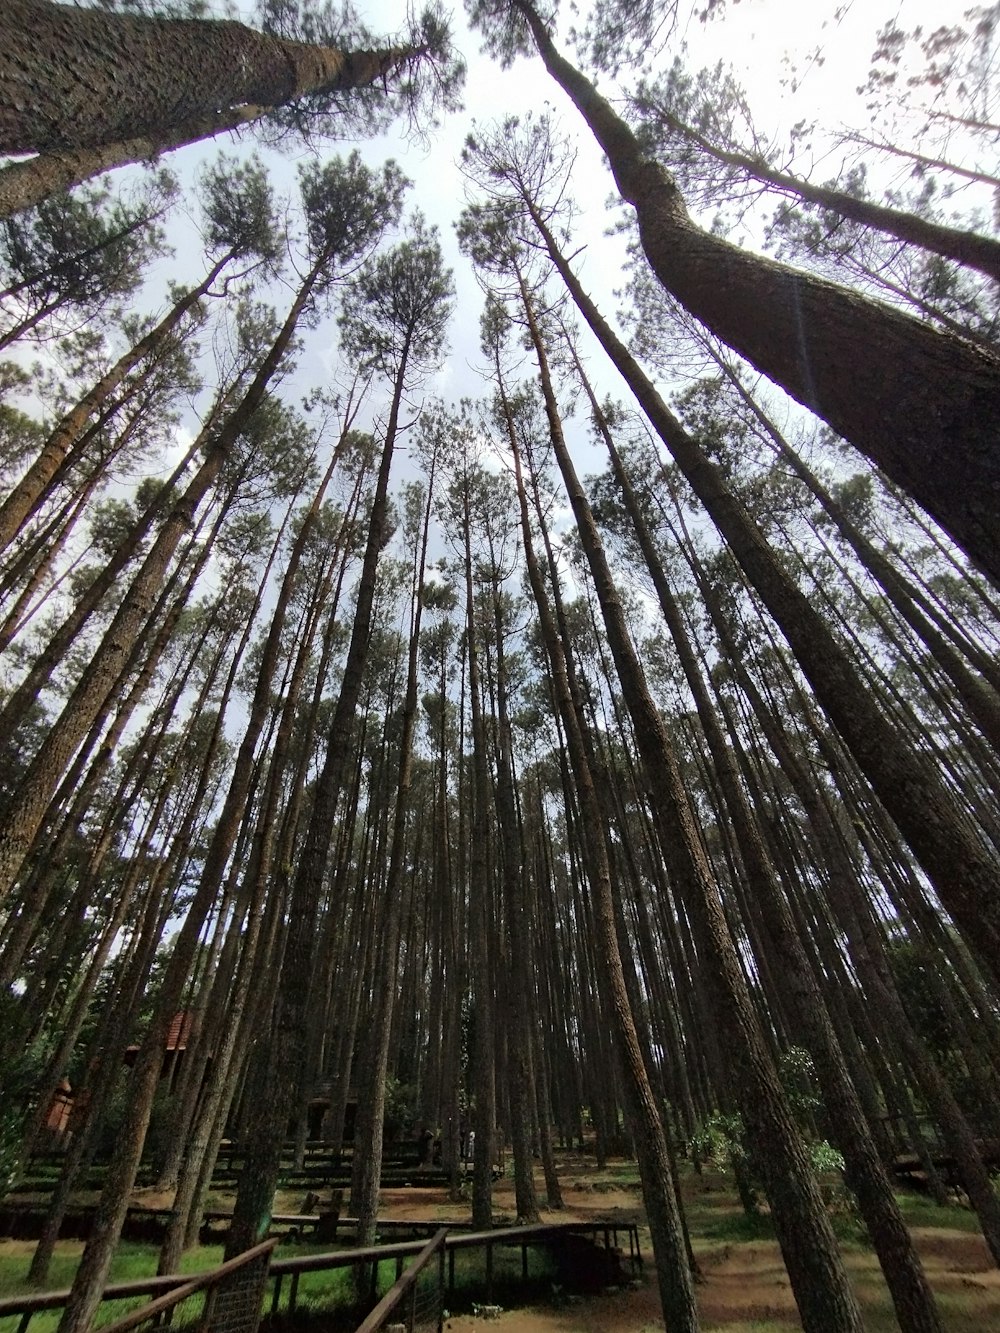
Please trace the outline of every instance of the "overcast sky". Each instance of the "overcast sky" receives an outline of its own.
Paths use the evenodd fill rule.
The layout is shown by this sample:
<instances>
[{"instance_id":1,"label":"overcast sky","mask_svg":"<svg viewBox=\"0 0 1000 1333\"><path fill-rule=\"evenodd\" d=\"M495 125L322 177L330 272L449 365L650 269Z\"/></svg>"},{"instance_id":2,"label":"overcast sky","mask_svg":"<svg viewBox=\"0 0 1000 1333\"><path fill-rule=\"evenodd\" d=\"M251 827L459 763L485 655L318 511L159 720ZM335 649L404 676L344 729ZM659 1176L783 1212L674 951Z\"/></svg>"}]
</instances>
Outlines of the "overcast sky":
<instances>
[{"instance_id":1,"label":"overcast sky","mask_svg":"<svg viewBox=\"0 0 1000 1333\"><path fill-rule=\"evenodd\" d=\"M948 21L947 4L918 0L808 0L730 0L722 17L706 25L682 11L675 32L659 59L663 69L681 52L693 69L721 61L731 64L745 89L759 127L781 138L799 119L814 120L829 126L866 122L856 89L866 76L878 29L893 16L905 27ZM396 155L414 183L410 201L438 226L455 272L459 299L452 337L453 355L437 385L442 393L476 393L478 382L466 372L466 362L477 359L480 294L466 262L459 254L450 231L463 202L465 184L456 162L472 122L487 124L509 113L549 110L578 142L573 194L581 210L577 244L587 245L580 272L609 315L613 308L612 291L621 285L622 241L603 235L613 218L605 206L614 186L600 154L575 111L536 58L521 59L507 72L478 54L478 38L467 30L460 7L454 14L459 46L469 63L464 112L449 119L428 146L406 144L393 134L362 148L374 160ZM364 16L375 31L394 30L405 22L404 2L372 4ZM815 165L822 179L836 174L840 164L834 154ZM953 18L959 18L962 6L955 3Z\"/></svg>"},{"instance_id":2,"label":"overcast sky","mask_svg":"<svg viewBox=\"0 0 1000 1333\"><path fill-rule=\"evenodd\" d=\"M478 39L466 29L461 8L454 14L458 44L469 63L464 112L451 116L428 144L406 143L396 133L358 145L372 164L394 155L414 183L407 202L439 227L448 261L454 268L458 300L451 332L451 356L430 389L449 399L482 393L483 385L473 368L478 358L478 323L482 298L470 268L456 247L452 227L464 201L465 185L456 161L473 122L486 124L509 113L549 110L578 142L573 192L581 211L575 244L585 247L577 264L584 281L609 316L615 309L614 290L622 285L623 242L603 234L615 217L606 208L613 184L590 135L537 59L523 59L507 72L478 54ZM757 126L780 138L799 119L816 119L827 125L865 121L855 90L865 77L878 29L893 16L907 29L921 22L945 22L947 6L922 0L849 0L837 7L832 0L730 0L722 16L706 26L683 12L659 60L664 69L679 52L693 70L721 60L730 64L746 88ZM291 390L297 397L318 382L328 383L338 366L333 321L305 335L305 346ZM157 265L151 289L164 293L166 281L196 281L203 263L187 223L180 216L170 229L176 254ZM236 145L225 136L171 155L165 162L190 186L201 164L221 151L251 152L256 145L248 134ZM374 32L396 32L405 24L404 0L388 0L366 7L361 0L362 15ZM278 192L295 197L295 168L306 152L263 153ZM597 358L592 367L603 390L620 393L615 374ZM831 157L816 168L820 179L836 175L837 163ZM275 288L271 297L280 308L290 299L291 285ZM329 153L349 151L346 144L329 144ZM241 10L252 12L252 0L243 0ZM165 472L175 459L162 459Z\"/></svg>"}]
</instances>

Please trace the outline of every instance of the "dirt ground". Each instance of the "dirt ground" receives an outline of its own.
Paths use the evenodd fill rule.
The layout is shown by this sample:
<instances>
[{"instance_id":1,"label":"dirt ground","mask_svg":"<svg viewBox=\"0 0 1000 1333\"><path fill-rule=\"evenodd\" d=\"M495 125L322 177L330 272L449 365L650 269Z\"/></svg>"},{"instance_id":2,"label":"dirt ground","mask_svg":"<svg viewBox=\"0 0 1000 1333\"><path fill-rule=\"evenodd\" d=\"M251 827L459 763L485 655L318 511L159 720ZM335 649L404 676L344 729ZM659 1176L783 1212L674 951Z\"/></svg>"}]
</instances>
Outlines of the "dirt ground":
<instances>
[{"instance_id":1,"label":"dirt ground","mask_svg":"<svg viewBox=\"0 0 1000 1333\"><path fill-rule=\"evenodd\" d=\"M562 1306L538 1306L502 1311L497 1317L455 1316L447 1322L448 1333L658 1333L664 1325L638 1186L619 1187L595 1171L593 1159L569 1153L560 1171L565 1206L562 1211L542 1211L542 1221L602 1219L638 1222L644 1262L643 1278L631 1286ZM776 1242L765 1240L748 1242L696 1241L695 1249L702 1271L698 1297L704 1333L769 1333L780 1328L801 1329L795 1303ZM960 1230L915 1227L912 1232L950 1333L985 1333L1000 1329L1000 1270L994 1267L981 1236ZM866 1324L874 1333L897 1328L875 1255L859 1246L845 1249L845 1260L863 1307ZM445 1190L416 1187L382 1191L380 1211L384 1217L428 1221L469 1220L469 1205L450 1203ZM730 1192L688 1176L684 1191L689 1203L717 1215L739 1211ZM513 1182L502 1178L494 1188L494 1211L497 1222L514 1220ZM302 1200L301 1191L278 1193L274 1212L297 1212ZM134 1200L150 1206L169 1206L170 1198L139 1190ZM231 1205L231 1199L218 1199L215 1206Z\"/></svg>"},{"instance_id":2,"label":"dirt ground","mask_svg":"<svg viewBox=\"0 0 1000 1333\"><path fill-rule=\"evenodd\" d=\"M738 1333L766 1321L792 1330L802 1328L776 1242L756 1241L747 1243L709 1242L695 1245L704 1278L698 1285L698 1299L705 1333ZM505 1310L496 1317L456 1316L447 1322L448 1333L653 1333L664 1328L647 1230L640 1230L645 1266L644 1277L632 1287L563 1306ZM1000 1270L993 1267L982 1237L958 1230L916 1228L913 1232L932 1285L951 1315L947 1327L974 1330L1000 1329ZM543 1212L543 1221L610 1219L644 1221L638 1192L591 1181L592 1169L582 1168L563 1178L565 1208L560 1212ZM895 1328L888 1296L873 1253L859 1247L846 1250L845 1257L872 1328ZM449 1203L444 1191L415 1188L383 1192L381 1212L387 1217L442 1221L463 1216L463 1206ZM513 1220L514 1208L512 1182L500 1181L495 1190L495 1212Z\"/></svg>"},{"instance_id":3,"label":"dirt ground","mask_svg":"<svg viewBox=\"0 0 1000 1333\"><path fill-rule=\"evenodd\" d=\"M637 1222L645 1265L641 1280L590 1299L501 1311L497 1317L456 1316L447 1320L448 1333L657 1333L664 1325L638 1186L626 1179L631 1173L620 1165L598 1174L591 1158L572 1153L561 1164L560 1174L565 1206L561 1212L542 1210L543 1221L571 1220ZM683 1185L703 1277L697 1288L704 1333L774 1333L801 1328L787 1276L775 1241L700 1240L697 1220L738 1214L738 1206L726 1178L686 1177ZM1000 1329L1000 1270L993 1266L981 1235L955 1228L915 1227L912 1232L939 1303L946 1333L985 1333ZM898 1328L874 1253L857 1243L843 1251L871 1333L890 1333ZM469 1220L470 1205L450 1202L444 1189L416 1187L383 1191L380 1211L384 1217L444 1223ZM494 1188L494 1213L498 1223L514 1221L513 1182L504 1178ZM274 1212L298 1212L302 1202L302 1190L278 1193ZM133 1202L150 1207L170 1207L172 1196L139 1189ZM232 1207L232 1197L212 1196L209 1207ZM31 1252L33 1242L7 1241L4 1246Z\"/></svg>"}]
</instances>

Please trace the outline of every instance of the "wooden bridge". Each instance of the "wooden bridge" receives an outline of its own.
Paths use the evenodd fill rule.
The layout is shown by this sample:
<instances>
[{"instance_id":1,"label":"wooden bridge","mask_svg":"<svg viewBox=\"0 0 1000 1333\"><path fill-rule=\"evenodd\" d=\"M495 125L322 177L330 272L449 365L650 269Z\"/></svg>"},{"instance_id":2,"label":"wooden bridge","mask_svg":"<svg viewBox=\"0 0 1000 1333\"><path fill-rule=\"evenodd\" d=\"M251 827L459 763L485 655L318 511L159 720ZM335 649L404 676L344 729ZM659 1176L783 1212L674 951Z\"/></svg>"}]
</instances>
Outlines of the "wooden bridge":
<instances>
[{"instance_id":1,"label":"wooden bridge","mask_svg":"<svg viewBox=\"0 0 1000 1333\"><path fill-rule=\"evenodd\" d=\"M555 1267L560 1283L569 1291L591 1291L627 1279L640 1271L643 1263L636 1224L596 1220L505 1227L476 1232L465 1228L465 1224L446 1224L448 1231L443 1243L444 1284L450 1308L455 1308L458 1291L456 1260L460 1253L479 1253L483 1260L477 1282L463 1282L464 1295L492 1303L501 1287L506 1301L516 1300L519 1292L530 1298ZM296 1311L300 1296L305 1296L309 1274L365 1266L369 1276L368 1307L374 1307L386 1264L397 1282L407 1263L427 1248L427 1238L443 1227L441 1222L404 1224L424 1231L424 1238L370 1247L349 1249L271 1260L263 1286L263 1310L265 1318L285 1319ZM107 1315L146 1296L151 1303L127 1315L127 1324L134 1327L177 1303L178 1293L195 1295L210 1290L221 1268L200 1274L160 1276L109 1285L103 1294L101 1324ZM30 1322L37 1313L62 1309L69 1296L67 1290L0 1299L0 1333L29 1333ZM530 1254L545 1254L545 1273L531 1272ZM519 1252L520 1262L498 1264L498 1255ZM273 1240L247 1254L273 1246Z\"/></svg>"}]
</instances>

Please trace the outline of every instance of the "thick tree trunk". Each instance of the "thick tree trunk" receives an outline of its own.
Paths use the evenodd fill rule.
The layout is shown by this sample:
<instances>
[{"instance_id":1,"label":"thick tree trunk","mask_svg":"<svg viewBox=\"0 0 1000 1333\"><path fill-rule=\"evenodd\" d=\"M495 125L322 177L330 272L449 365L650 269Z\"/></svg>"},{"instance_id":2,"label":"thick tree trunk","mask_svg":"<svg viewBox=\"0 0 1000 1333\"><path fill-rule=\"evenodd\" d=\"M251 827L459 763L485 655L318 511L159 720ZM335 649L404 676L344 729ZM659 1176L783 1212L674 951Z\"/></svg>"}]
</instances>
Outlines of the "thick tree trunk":
<instances>
[{"instance_id":1,"label":"thick tree trunk","mask_svg":"<svg viewBox=\"0 0 1000 1333\"><path fill-rule=\"evenodd\" d=\"M248 103L269 107L282 106L309 92L334 92L353 88L387 75L412 51L346 51L278 39L233 21L157 19L52 3L48 0L7 0L0 23L0 151L8 154L70 150L99 146L144 135L159 139L195 117L207 117Z\"/></svg>"},{"instance_id":2,"label":"thick tree trunk","mask_svg":"<svg viewBox=\"0 0 1000 1333\"><path fill-rule=\"evenodd\" d=\"M657 390L587 296L557 246L554 238L536 211L534 218L551 256L584 317L634 393L653 426L727 542L757 592L781 628L817 696L887 810L891 814L957 925L994 975L1000 977L1000 901L995 892L997 864L967 816L958 807L927 759L911 750L861 682L849 656L805 595L784 571L758 529L729 488L721 472L671 413Z\"/></svg>"},{"instance_id":3,"label":"thick tree trunk","mask_svg":"<svg viewBox=\"0 0 1000 1333\"><path fill-rule=\"evenodd\" d=\"M957 649L926 616L920 604L920 593L865 536L852 521L844 509L789 445L775 425L726 363L719 360L720 367L764 429L781 458L809 490L835 524L862 564L881 587L889 601L902 618L921 639L954 686L960 698L992 746L1000 753L1000 696L992 686L972 673Z\"/></svg>"},{"instance_id":4,"label":"thick tree trunk","mask_svg":"<svg viewBox=\"0 0 1000 1333\"><path fill-rule=\"evenodd\" d=\"M912 213L878 204L871 200L857 197L832 186L819 186L774 168L764 159L720 147L661 107L654 104L648 108L653 118L667 124L674 133L695 144L709 156L755 180L771 186L786 196L819 206L853 221L977 270L1000 281L1000 241L988 236L947 226Z\"/></svg>"},{"instance_id":5,"label":"thick tree trunk","mask_svg":"<svg viewBox=\"0 0 1000 1333\"><path fill-rule=\"evenodd\" d=\"M171 132L127 138L93 147L80 147L59 151L47 151L36 156L0 167L0 220L36 205L52 195L66 191L96 175L129 164L155 160L165 153L226 131L235 131L267 114L271 108L253 105L246 105L195 117L173 128Z\"/></svg>"},{"instance_id":6,"label":"thick tree trunk","mask_svg":"<svg viewBox=\"0 0 1000 1333\"><path fill-rule=\"evenodd\" d=\"M1000 358L842 287L752 253L696 226L688 217L675 183L662 166L643 156L634 134L592 84L557 52L542 20L527 0L511 0L526 21L548 71L570 97L606 153L622 197L635 207L643 249L660 282L701 322L873 460L928 511L993 581L1000 581L1000 455L995 447L996 422L1000 416Z\"/></svg>"}]
</instances>

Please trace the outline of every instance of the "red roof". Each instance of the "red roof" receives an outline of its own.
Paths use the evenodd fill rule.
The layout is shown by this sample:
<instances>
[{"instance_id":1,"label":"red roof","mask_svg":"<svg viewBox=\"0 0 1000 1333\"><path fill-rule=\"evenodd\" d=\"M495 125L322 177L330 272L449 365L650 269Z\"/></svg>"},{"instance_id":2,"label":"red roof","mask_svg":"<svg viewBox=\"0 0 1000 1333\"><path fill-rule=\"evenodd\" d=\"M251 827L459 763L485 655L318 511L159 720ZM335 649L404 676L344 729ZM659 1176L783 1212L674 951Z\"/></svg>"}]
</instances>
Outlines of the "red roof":
<instances>
[{"instance_id":1,"label":"red roof","mask_svg":"<svg viewBox=\"0 0 1000 1333\"><path fill-rule=\"evenodd\" d=\"M165 1047L166 1051L181 1049L185 1049L192 1032L194 1017L191 1011L182 1011L174 1016L165 1040Z\"/></svg>"}]
</instances>

